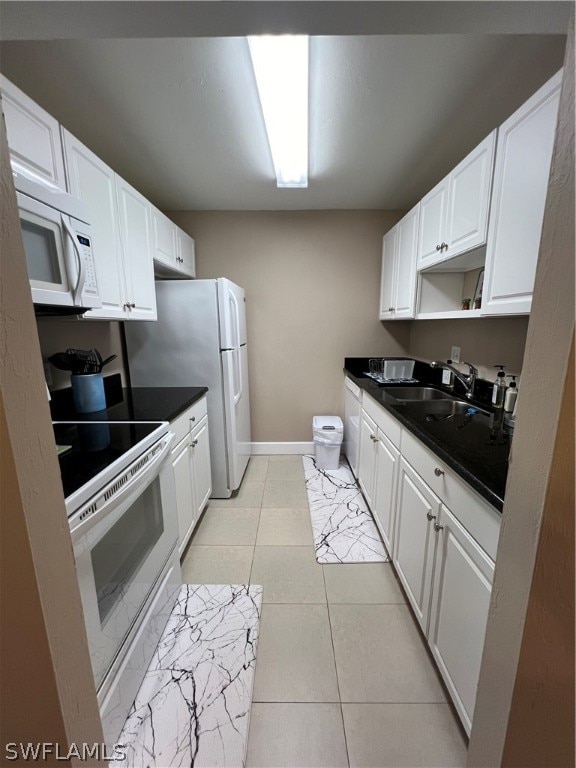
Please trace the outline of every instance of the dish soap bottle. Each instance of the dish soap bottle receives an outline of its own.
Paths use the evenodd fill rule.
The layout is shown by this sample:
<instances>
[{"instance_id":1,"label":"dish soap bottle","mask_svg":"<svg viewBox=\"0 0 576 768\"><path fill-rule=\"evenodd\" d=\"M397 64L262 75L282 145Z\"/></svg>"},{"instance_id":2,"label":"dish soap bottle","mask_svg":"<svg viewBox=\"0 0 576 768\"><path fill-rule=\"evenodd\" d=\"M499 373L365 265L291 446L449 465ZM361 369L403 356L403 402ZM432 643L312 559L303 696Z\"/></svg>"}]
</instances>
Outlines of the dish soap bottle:
<instances>
[{"instance_id":1,"label":"dish soap bottle","mask_svg":"<svg viewBox=\"0 0 576 768\"><path fill-rule=\"evenodd\" d=\"M442 369L442 384L449 389L454 389L454 375L451 370L446 369ZM452 359L447 359L447 363L451 365L452 363Z\"/></svg>"},{"instance_id":2,"label":"dish soap bottle","mask_svg":"<svg viewBox=\"0 0 576 768\"><path fill-rule=\"evenodd\" d=\"M492 400L492 404L495 409L502 409L504 405L505 395L507 387L505 379L504 365L495 365L494 367L499 368L493 387Z\"/></svg>"},{"instance_id":3,"label":"dish soap bottle","mask_svg":"<svg viewBox=\"0 0 576 768\"><path fill-rule=\"evenodd\" d=\"M514 410L518 393L516 379L516 375L509 375L507 376L512 379L506 391L504 402L504 411L511 414Z\"/></svg>"}]
</instances>

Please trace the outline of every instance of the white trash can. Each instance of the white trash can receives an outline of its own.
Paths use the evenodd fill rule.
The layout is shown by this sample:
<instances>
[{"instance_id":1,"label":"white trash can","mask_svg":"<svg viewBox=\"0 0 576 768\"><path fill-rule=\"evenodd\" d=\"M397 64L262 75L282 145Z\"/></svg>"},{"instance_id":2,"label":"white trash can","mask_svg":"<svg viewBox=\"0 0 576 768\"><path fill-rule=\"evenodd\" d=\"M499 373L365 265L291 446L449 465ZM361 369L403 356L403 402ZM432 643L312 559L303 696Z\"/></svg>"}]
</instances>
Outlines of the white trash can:
<instances>
[{"instance_id":1,"label":"white trash can","mask_svg":"<svg viewBox=\"0 0 576 768\"><path fill-rule=\"evenodd\" d=\"M327 470L334 470L338 469L340 461L340 452L343 439L343 424L341 418L337 416L313 416L313 437L315 452L316 465L318 469Z\"/></svg>"}]
</instances>

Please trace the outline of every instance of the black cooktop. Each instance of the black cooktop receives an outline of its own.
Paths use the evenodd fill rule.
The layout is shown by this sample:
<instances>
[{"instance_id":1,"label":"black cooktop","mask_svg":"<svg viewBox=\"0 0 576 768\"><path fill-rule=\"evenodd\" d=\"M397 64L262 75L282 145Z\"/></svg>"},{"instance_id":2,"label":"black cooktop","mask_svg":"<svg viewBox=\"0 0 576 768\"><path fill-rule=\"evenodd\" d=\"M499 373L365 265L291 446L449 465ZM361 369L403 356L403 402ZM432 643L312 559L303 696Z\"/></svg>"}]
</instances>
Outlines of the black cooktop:
<instances>
[{"instance_id":1,"label":"black cooktop","mask_svg":"<svg viewBox=\"0 0 576 768\"><path fill-rule=\"evenodd\" d=\"M53 427L57 446L69 446L69 449L60 453L59 460L64 494L66 498L87 483L158 428L159 423L124 423L97 422L93 423L55 423Z\"/></svg>"}]
</instances>

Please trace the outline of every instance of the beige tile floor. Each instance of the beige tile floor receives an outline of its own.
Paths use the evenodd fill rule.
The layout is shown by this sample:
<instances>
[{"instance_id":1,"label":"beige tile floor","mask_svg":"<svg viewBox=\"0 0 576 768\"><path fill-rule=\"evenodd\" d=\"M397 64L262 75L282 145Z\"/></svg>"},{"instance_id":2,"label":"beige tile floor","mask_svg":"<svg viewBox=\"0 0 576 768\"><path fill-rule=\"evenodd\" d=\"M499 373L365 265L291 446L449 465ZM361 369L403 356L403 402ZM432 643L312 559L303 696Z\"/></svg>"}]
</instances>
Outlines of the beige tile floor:
<instances>
[{"instance_id":1,"label":"beige tile floor","mask_svg":"<svg viewBox=\"0 0 576 768\"><path fill-rule=\"evenodd\" d=\"M259 583L264 586L263 603L247 759L247 768L338 768L342 766L385 768L446 768L466 765L466 742L389 563L319 565L315 559L301 456L253 456L238 494L230 500L211 500L196 530L182 562L183 580L188 583Z\"/></svg>"}]
</instances>

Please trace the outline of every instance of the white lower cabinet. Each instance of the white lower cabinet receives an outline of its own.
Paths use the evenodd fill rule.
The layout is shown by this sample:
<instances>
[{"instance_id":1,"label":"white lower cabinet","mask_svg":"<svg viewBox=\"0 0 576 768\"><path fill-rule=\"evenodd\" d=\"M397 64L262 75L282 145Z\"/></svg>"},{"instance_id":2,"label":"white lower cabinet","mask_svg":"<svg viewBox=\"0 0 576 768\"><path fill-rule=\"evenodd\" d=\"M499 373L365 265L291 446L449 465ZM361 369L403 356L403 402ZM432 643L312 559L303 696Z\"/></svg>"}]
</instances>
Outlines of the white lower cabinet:
<instances>
[{"instance_id":1,"label":"white lower cabinet","mask_svg":"<svg viewBox=\"0 0 576 768\"><path fill-rule=\"evenodd\" d=\"M453 513L403 456L400 460L395 530L394 565L452 698L466 731L470 734L494 571L494 561L456 516L465 519L470 512L474 512L472 529L481 541L486 542L491 551L495 551L493 522L496 512L483 503L471 489L467 495L459 482L438 467L434 478L438 480L439 492L460 503ZM411 452L416 439L408 434ZM422 465L423 474L427 475L428 466Z\"/></svg>"},{"instance_id":2,"label":"white lower cabinet","mask_svg":"<svg viewBox=\"0 0 576 768\"><path fill-rule=\"evenodd\" d=\"M440 508L440 501L405 460L401 457L398 485L393 563L424 634L428 628L431 586L436 540L434 524L438 517Z\"/></svg>"},{"instance_id":3,"label":"white lower cabinet","mask_svg":"<svg viewBox=\"0 0 576 768\"><path fill-rule=\"evenodd\" d=\"M212 490L210 452L208 423L208 419L206 416L195 429L191 432L191 441L192 463L194 483L195 501L195 515L197 520L208 501Z\"/></svg>"},{"instance_id":4,"label":"white lower cabinet","mask_svg":"<svg viewBox=\"0 0 576 768\"><path fill-rule=\"evenodd\" d=\"M492 585L501 515L482 498L431 451L371 397L364 395L360 423L360 451L358 480L388 549L395 569L465 728L470 734Z\"/></svg>"},{"instance_id":5,"label":"white lower cabinet","mask_svg":"<svg viewBox=\"0 0 576 768\"><path fill-rule=\"evenodd\" d=\"M374 515L375 520L389 553L392 554L394 517L394 507L396 492L396 481L399 452L391 441L366 411L362 409L360 423L360 437L358 479L367 502Z\"/></svg>"},{"instance_id":6,"label":"white lower cabinet","mask_svg":"<svg viewBox=\"0 0 576 768\"><path fill-rule=\"evenodd\" d=\"M181 556L186 547L198 520L211 494L211 474L208 421L206 403L205 397L181 415L170 426L176 437L176 444L172 451L172 465L174 470L179 537L179 552Z\"/></svg>"},{"instance_id":7,"label":"white lower cabinet","mask_svg":"<svg viewBox=\"0 0 576 768\"><path fill-rule=\"evenodd\" d=\"M433 580L428 641L432 652L466 730L470 734L475 702L495 564L447 508L442 504L436 525L438 532Z\"/></svg>"},{"instance_id":8,"label":"white lower cabinet","mask_svg":"<svg viewBox=\"0 0 576 768\"><path fill-rule=\"evenodd\" d=\"M359 457L358 470L358 480L363 493L370 508L374 509L374 483L376 472L377 446L377 427L375 423L366 412L362 409L360 423Z\"/></svg>"},{"instance_id":9,"label":"white lower cabinet","mask_svg":"<svg viewBox=\"0 0 576 768\"><path fill-rule=\"evenodd\" d=\"M191 453L190 436L188 435L172 450L172 463L175 480L179 538L179 553L182 554L195 526L194 499L193 475L191 471Z\"/></svg>"},{"instance_id":10,"label":"white lower cabinet","mask_svg":"<svg viewBox=\"0 0 576 768\"><path fill-rule=\"evenodd\" d=\"M400 454L396 448L379 428L378 433L377 452L374 500L373 510L375 519L389 554L393 554L393 534L395 518L396 484Z\"/></svg>"}]
</instances>

